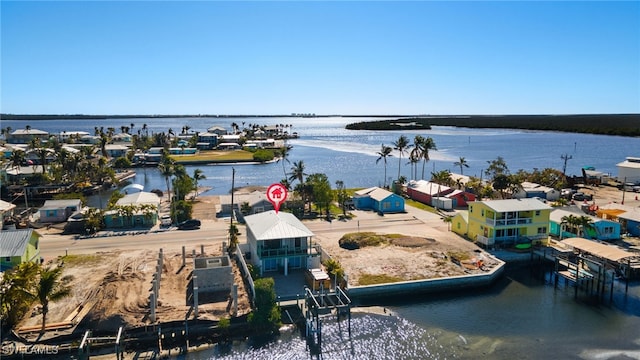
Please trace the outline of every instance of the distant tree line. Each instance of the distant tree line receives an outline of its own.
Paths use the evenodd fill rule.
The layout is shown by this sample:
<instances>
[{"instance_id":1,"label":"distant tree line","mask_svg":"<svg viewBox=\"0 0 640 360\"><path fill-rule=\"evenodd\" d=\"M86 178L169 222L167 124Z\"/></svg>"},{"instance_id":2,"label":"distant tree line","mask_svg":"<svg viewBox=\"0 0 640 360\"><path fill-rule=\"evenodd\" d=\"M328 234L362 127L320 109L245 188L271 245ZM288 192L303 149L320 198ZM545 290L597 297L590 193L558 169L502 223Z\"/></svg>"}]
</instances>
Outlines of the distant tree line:
<instances>
[{"instance_id":1,"label":"distant tree line","mask_svg":"<svg viewBox=\"0 0 640 360\"><path fill-rule=\"evenodd\" d=\"M585 133L607 135L628 136L633 137L640 136L640 114L587 114L585 115L506 115L502 116L490 115L450 116L416 117L353 123L345 127L350 130L403 130L428 129L432 126L449 126L473 128L496 128Z\"/></svg>"}]
</instances>

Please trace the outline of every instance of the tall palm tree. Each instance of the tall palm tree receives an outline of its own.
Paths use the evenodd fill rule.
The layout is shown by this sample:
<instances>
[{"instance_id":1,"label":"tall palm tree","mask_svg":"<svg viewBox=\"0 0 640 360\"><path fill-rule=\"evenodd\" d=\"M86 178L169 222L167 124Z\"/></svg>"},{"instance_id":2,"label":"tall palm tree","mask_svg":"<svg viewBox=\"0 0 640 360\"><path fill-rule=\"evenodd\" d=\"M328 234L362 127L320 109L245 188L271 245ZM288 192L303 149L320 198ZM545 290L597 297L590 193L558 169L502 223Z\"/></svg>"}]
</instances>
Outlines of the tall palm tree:
<instances>
[{"instance_id":1,"label":"tall palm tree","mask_svg":"<svg viewBox=\"0 0 640 360\"><path fill-rule=\"evenodd\" d=\"M167 192L169 203L171 200L170 183L170 179L175 173L175 164L173 160L167 155L165 150L163 160L158 166L158 168L161 174L165 179L166 184L167 188Z\"/></svg>"},{"instance_id":2,"label":"tall palm tree","mask_svg":"<svg viewBox=\"0 0 640 360\"><path fill-rule=\"evenodd\" d=\"M414 138L411 152L409 153L409 157L411 166L414 171L412 175L415 180L417 177L417 165L418 161L422 158L423 146L425 141L424 137L420 135L416 135ZM415 170L414 168L415 165Z\"/></svg>"},{"instance_id":3,"label":"tall palm tree","mask_svg":"<svg viewBox=\"0 0 640 360\"><path fill-rule=\"evenodd\" d=\"M68 297L71 293L71 288L67 283L72 279L69 277L61 277L63 268L59 267L53 268L48 267L41 269L39 281L36 286L35 293L36 300L42 305L42 322L41 333L44 333L46 324L46 318L49 308L49 303Z\"/></svg>"},{"instance_id":4,"label":"tall palm tree","mask_svg":"<svg viewBox=\"0 0 640 360\"><path fill-rule=\"evenodd\" d=\"M25 159L25 152L21 150L14 149L11 154L9 159L11 166L19 171L21 165L24 163Z\"/></svg>"},{"instance_id":5,"label":"tall palm tree","mask_svg":"<svg viewBox=\"0 0 640 360\"><path fill-rule=\"evenodd\" d=\"M37 154L40 160L42 168L42 173L43 175L46 171L45 167L46 163L46 157L48 153L48 151L46 147L41 141L39 138L33 138L29 144L29 148L36 154Z\"/></svg>"},{"instance_id":6,"label":"tall palm tree","mask_svg":"<svg viewBox=\"0 0 640 360\"><path fill-rule=\"evenodd\" d=\"M405 135L401 135L398 140L393 143L394 147L394 149L398 151L399 153L398 177L398 179L400 178L400 174L401 164L402 155L406 153L406 151L410 146L409 142L406 136Z\"/></svg>"},{"instance_id":7,"label":"tall palm tree","mask_svg":"<svg viewBox=\"0 0 640 360\"><path fill-rule=\"evenodd\" d=\"M200 170L199 168L194 170L193 176L195 188L195 193L193 197L194 201L197 196L198 192L198 183L201 179L202 180L206 179L206 177L201 169Z\"/></svg>"},{"instance_id":8,"label":"tall palm tree","mask_svg":"<svg viewBox=\"0 0 640 360\"><path fill-rule=\"evenodd\" d=\"M463 167L469 168L468 162L466 161L465 157L460 157L458 161L454 162L454 166L458 166L460 169L460 174L463 175Z\"/></svg>"},{"instance_id":9,"label":"tall palm tree","mask_svg":"<svg viewBox=\"0 0 640 360\"><path fill-rule=\"evenodd\" d=\"M305 168L304 162L301 160L293 163L293 168L292 166L289 178L290 181L298 180L299 184L304 184L304 176L308 175L304 172Z\"/></svg>"},{"instance_id":10,"label":"tall palm tree","mask_svg":"<svg viewBox=\"0 0 640 360\"><path fill-rule=\"evenodd\" d=\"M376 165L380 160L384 160L384 179L383 183L385 188L387 187L386 183L387 173L387 157L391 157L392 155L391 153L393 149L389 146L385 146L383 143L381 146L381 150L375 154L379 156L376 161Z\"/></svg>"},{"instance_id":11,"label":"tall palm tree","mask_svg":"<svg viewBox=\"0 0 640 360\"><path fill-rule=\"evenodd\" d=\"M287 175L285 168L285 162L290 163L289 159L288 161L288 156L290 155L290 151L292 148L292 146L288 145L285 144L280 150L280 160L282 161L283 171L285 177L286 179Z\"/></svg>"},{"instance_id":12,"label":"tall palm tree","mask_svg":"<svg viewBox=\"0 0 640 360\"><path fill-rule=\"evenodd\" d=\"M437 148L435 142L431 137L428 137L423 140L421 147L422 151L421 152L423 161L422 172L422 177L424 180L424 175L425 165L430 159L429 151L432 150L437 150Z\"/></svg>"}]
</instances>

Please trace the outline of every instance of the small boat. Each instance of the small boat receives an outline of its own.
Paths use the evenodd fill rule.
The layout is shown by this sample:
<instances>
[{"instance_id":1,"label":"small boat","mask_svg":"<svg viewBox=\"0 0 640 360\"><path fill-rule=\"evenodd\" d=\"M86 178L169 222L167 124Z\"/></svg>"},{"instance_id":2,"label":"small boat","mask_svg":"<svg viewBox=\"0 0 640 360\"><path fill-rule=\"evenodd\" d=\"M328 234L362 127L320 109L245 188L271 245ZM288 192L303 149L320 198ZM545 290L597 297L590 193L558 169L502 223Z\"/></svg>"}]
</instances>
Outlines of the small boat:
<instances>
[{"instance_id":1,"label":"small boat","mask_svg":"<svg viewBox=\"0 0 640 360\"><path fill-rule=\"evenodd\" d=\"M530 249L531 247L531 243L520 243L522 244L517 244L516 243L515 248L519 250L523 250Z\"/></svg>"}]
</instances>

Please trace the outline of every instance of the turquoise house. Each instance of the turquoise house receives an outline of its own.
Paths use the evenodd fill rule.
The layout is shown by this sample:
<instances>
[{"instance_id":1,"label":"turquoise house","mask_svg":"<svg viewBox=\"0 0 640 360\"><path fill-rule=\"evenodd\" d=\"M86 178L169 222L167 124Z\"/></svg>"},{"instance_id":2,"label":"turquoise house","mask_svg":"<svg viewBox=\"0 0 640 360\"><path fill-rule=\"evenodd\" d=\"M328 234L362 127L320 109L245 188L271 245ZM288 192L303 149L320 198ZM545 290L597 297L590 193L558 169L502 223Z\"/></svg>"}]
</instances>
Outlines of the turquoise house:
<instances>
[{"instance_id":1,"label":"turquoise house","mask_svg":"<svg viewBox=\"0 0 640 360\"><path fill-rule=\"evenodd\" d=\"M549 216L549 234L561 238L565 238L580 237L588 239L606 241L617 240L621 238L621 227L619 222L600 218L580 212L576 212L560 209L554 209ZM562 219L571 215L578 217L585 216L591 220L591 227L581 228L583 227L573 227L568 224L564 224Z\"/></svg>"},{"instance_id":2,"label":"turquoise house","mask_svg":"<svg viewBox=\"0 0 640 360\"><path fill-rule=\"evenodd\" d=\"M378 187L373 187L354 192L356 193L353 197L354 208L361 210L372 210L381 213L394 213L405 212L405 199L398 195Z\"/></svg>"}]
</instances>

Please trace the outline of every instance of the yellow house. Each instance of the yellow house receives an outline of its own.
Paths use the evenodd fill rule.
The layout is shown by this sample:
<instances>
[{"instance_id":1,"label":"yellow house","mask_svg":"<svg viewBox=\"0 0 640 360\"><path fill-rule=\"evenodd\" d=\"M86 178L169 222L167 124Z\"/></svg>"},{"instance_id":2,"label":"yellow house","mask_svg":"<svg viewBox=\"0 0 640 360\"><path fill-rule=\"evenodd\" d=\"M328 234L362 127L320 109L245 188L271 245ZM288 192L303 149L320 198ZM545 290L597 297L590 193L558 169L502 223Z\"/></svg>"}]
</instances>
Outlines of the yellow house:
<instances>
[{"instance_id":1,"label":"yellow house","mask_svg":"<svg viewBox=\"0 0 640 360\"><path fill-rule=\"evenodd\" d=\"M467 237L486 246L508 246L520 243L536 243L545 242L548 238L549 220L552 207L534 198L480 201L469 203Z\"/></svg>"}]
</instances>

